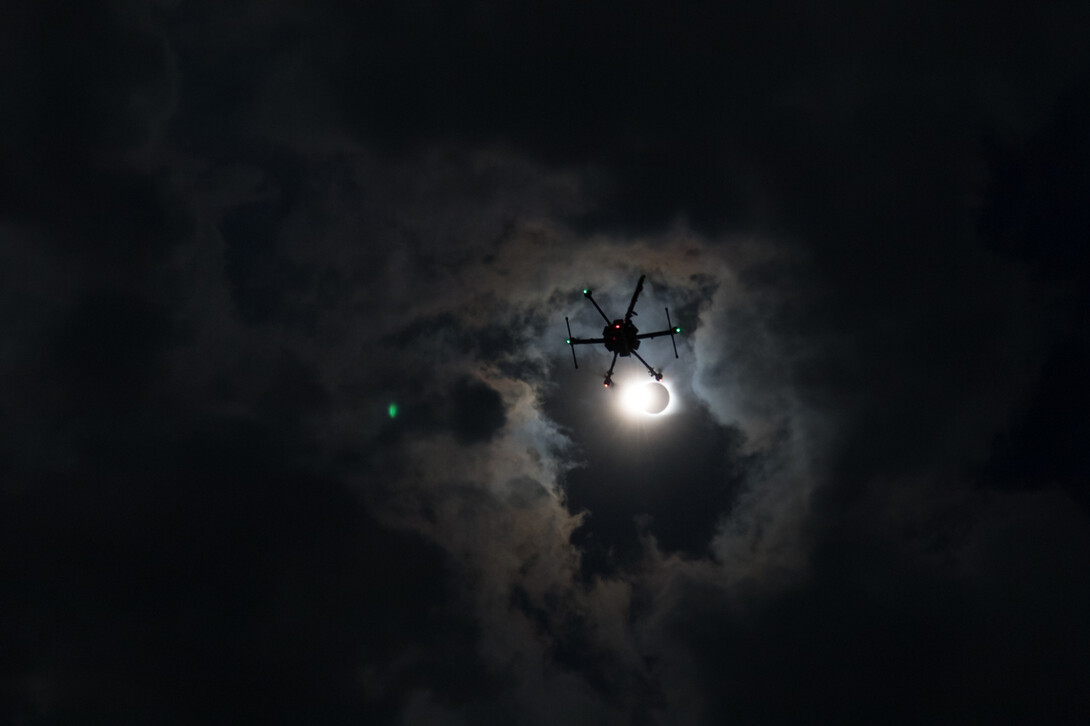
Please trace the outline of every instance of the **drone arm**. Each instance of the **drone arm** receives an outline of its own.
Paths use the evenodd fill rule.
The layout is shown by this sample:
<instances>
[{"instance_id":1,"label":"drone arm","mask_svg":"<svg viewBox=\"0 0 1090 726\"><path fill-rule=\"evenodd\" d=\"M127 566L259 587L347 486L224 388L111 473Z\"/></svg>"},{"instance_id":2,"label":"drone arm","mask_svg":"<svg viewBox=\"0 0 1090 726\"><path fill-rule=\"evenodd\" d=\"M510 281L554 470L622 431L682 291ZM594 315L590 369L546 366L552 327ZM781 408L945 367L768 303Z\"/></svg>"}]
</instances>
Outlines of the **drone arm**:
<instances>
[{"instance_id":1,"label":"drone arm","mask_svg":"<svg viewBox=\"0 0 1090 726\"><path fill-rule=\"evenodd\" d=\"M600 314L607 324L611 324L611 321L602 310L592 296L592 291L588 289L584 291L584 296L593 304L596 309Z\"/></svg>"},{"instance_id":2,"label":"drone arm","mask_svg":"<svg viewBox=\"0 0 1090 726\"><path fill-rule=\"evenodd\" d=\"M643 288L643 282L645 278L645 275L641 275L639 279L624 319L627 321L635 314L634 309L639 295Z\"/></svg>"},{"instance_id":3,"label":"drone arm","mask_svg":"<svg viewBox=\"0 0 1090 726\"><path fill-rule=\"evenodd\" d=\"M651 376L657 381L661 381L663 376L661 372L657 371L646 362L639 354L634 351L630 352L638 359L643 363L648 370Z\"/></svg>"},{"instance_id":4,"label":"drone arm","mask_svg":"<svg viewBox=\"0 0 1090 726\"><path fill-rule=\"evenodd\" d=\"M649 339L661 336L668 335L671 337L675 352L675 358L679 357L677 352L674 334L681 334L681 328L673 326L672 325L667 308L666 311L668 322L671 326L670 328L664 330L651 332L637 335L637 339Z\"/></svg>"}]
</instances>

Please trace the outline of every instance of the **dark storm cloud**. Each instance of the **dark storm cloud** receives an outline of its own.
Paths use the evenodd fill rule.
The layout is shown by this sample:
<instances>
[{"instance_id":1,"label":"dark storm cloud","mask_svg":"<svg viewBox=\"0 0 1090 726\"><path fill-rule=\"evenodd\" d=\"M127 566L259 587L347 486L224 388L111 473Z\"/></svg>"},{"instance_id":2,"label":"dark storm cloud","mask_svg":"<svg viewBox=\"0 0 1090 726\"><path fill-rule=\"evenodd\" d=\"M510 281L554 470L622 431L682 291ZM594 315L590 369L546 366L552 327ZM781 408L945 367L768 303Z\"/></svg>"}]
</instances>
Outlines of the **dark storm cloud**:
<instances>
[{"instance_id":1,"label":"dark storm cloud","mask_svg":"<svg viewBox=\"0 0 1090 726\"><path fill-rule=\"evenodd\" d=\"M728 94L751 83L729 57L708 65L708 56L731 49L740 34L724 11L706 8L694 14L608 2L587 8L564 3L530 6L463 3L430 5L409 3L346 12L350 26L364 29L365 36L346 37L319 53L342 92L341 107L363 133L401 149L423 138L510 143L547 163L603 166L606 173L595 182L596 196L608 203L581 220L588 225L660 226L682 213L714 224L741 213L736 169L724 161L732 158L730 141L721 131L730 104L740 101Z\"/></svg>"},{"instance_id":2,"label":"dark storm cloud","mask_svg":"<svg viewBox=\"0 0 1090 726\"><path fill-rule=\"evenodd\" d=\"M11 136L5 141L28 145L35 165L44 161L56 163L79 162L94 154L129 150L151 140L174 103L172 58L165 39L139 3L88 2L74 9L60 2L16 2L8 4L5 13L5 57L10 61L4 87L13 94L4 118Z\"/></svg>"},{"instance_id":3,"label":"dark storm cloud","mask_svg":"<svg viewBox=\"0 0 1090 726\"><path fill-rule=\"evenodd\" d=\"M1085 665L1088 543L1080 438L1085 208L1085 13L1075 4L1013 10L885 3L816 12L797 3L707 5L408 3L163 3L11 3L3 10L0 211L3 564L13 607L2 629L5 717L27 721L253 719L276 721L701 723L827 720L1072 719L1085 715L1074 689ZM676 362L660 340L646 350L672 381L681 409L660 421L621 421L600 388L601 349L568 370L561 316L581 330L600 325L577 291L592 284L613 311L646 272L641 329L667 304L685 330Z\"/></svg>"},{"instance_id":4,"label":"dark storm cloud","mask_svg":"<svg viewBox=\"0 0 1090 726\"><path fill-rule=\"evenodd\" d=\"M174 101L172 56L160 31L137 7L88 4L76 9L45 4L6 8L4 86L4 284L4 349L4 564L8 605L3 634L4 720L60 723L99 719L176 720L253 718L289 722L305 717L392 719L416 681L437 681L429 690L443 701L486 687L473 664L472 621L441 605L448 595L448 572L443 554L414 534L393 531L373 519L343 486L318 471L302 422L325 408L329 398L309 359L238 333L233 346L217 333L237 312L247 325L283 319L285 306L266 299L286 292L278 271L292 269L271 244L271 231L287 202L249 210L234 197L224 228L228 251L211 287L202 276L207 255L193 248L218 238L202 229L198 199L184 197L189 161L171 169L150 146ZM496 403L470 387L462 392L458 414L472 419L478 437L496 425ZM395 665L412 649L418 652L404 668Z\"/></svg>"},{"instance_id":5,"label":"dark storm cloud","mask_svg":"<svg viewBox=\"0 0 1090 726\"><path fill-rule=\"evenodd\" d=\"M63 722L97 718L158 718L165 702L171 704L169 717L180 721L261 714L277 722L319 712L333 719L389 715L388 695L368 693L369 684L350 676L355 670L380 669L390 695L435 668L452 687L472 679L472 652L457 642L470 623L444 623L445 569L442 554L414 536L392 532L369 518L341 486L293 467L294 447L257 422L203 419L182 432L159 431L155 424L129 432L124 451L95 452L74 474L55 474L44 480L24 481L24 490L10 496L4 524L5 568L11 583L5 642L28 659L13 661L8 675L19 696L9 704L11 718L35 718L35 713ZM386 666L409 647L433 653L396 674ZM117 433L102 442L103 447L119 445Z\"/></svg>"},{"instance_id":6,"label":"dark storm cloud","mask_svg":"<svg viewBox=\"0 0 1090 726\"><path fill-rule=\"evenodd\" d=\"M649 590L662 605L647 619L657 627L648 634L647 652L656 654L664 687L704 721L789 723L834 720L861 724L877 717L899 723L917 723L959 713L990 720L1022 720L1045 708L1059 721L1075 723L1083 711L1075 675L1086 667L1085 628L1079 616L1090 594L1079 576L1089 554L1086 527L1062 496L1024 499L1013 512L1009 502L996 502L972 519L971 531L957 532L953 541L928 543L927 552L906 552L903 525L914 516L908 511L884 533L868 520L841 522L836 531L826 533L810 554L810 575L769 596L764 583L752 582L741 588L722 588L714 575L677 561L666 564ZM1039 529L1047 521L1057 528L1049 535ZM1034 663L1025 672L1013 664Z\"/></svg>"},{"instance_id":7,"label":"dark storm cloud","mask_svg":"<svg viewBox=\"0 0 1090 726\"><path fill-rule=\"evenodd\" d=\"M1090 461L1081 442L1087 437L1087 389L1081 380L1090 354L1090 338L1082 321L1090 304L1084 284L1090 265L1084 241L1090 231L1090 219L1085 202L1090 193L1090 146L1082 130L1090 120L1087 89L1090 75L1086 75L1057 100L1055 117L1035 134L1021 151L993 144L988 159L992 175L987 212L981 219L981 233L985 242L1005 256L1025 262L1048 282L1048 301L1057 314L1049 321L1053 337L1033 392L1021 415L993 441L991 460L984 466L983 481L989 486L1033 489L1060 485L1085 508L1090 504L1087 486Z\"/></svg>"},{"instance_id":8,"label":"dark storm cloud","mask_svg":"<svg viewBox=\"0 0 1090 726\"><path fill-rule=\"evenodd\" d=\"M115 250L110 262L122 265L143 257L148 238L179 234L181 221L164 201L160 180L127 167L127 163L159 135L175 101L175 71L167 42L143 12L120 13L102 3L85 3L74 9L60 3L12 3L5 12L4 34L5 64L4 84L5 110L2 118L4 156L3 203L8 217L21 221L42 222L68 232L73 246L93 245Z\"/></svg>"},{"instance_id":9,"label":"dark storm cloud","mask_svg":"<svg viewBox=\"0 0 1090 726\"><path fill-rule=\"evenodd\" d=\"M761 220L769 204L789 201L813 209L820 199L782 199L794 190L805 195L809 178L852 164L868 165L868 147L876 143L941 158L952 149L930 149L935 122L961 124L957 114L1005 111L1004 126L1021 122L1026 109L1005 107L1006 93L1047 98L1036 73L1065 62L1079 42L1062 10L1022 19L1014 13L991 12L985 23L963 8L931 8L926 17L909 4L849 4L819 13L795 2L777 3L758 12L742 4L702 3L674 8L657 4L597 3L591 7L557 2L544 4L410 3L367 5L341 11L342 27L358 30L313 52L330 67L347 115L365 135L404 148L421 138L502 139L548 162L600 165L605 175L596 191L602 204L586 221L640 228L663 225L680 214L708 227L756 221L776 222L792 208L776 209L774 219ZM1048 33L1053 42L1047 51L1037 47L1034 32ZM862 182L868 172L841 176ZM912 187L898 183L891 193Z\"/></svg>"},{"instance_id":10,"label":"dark storm cloud","mask_svg":"<svg viewBox=\"0 0 1090 726\"><path fill-rule=\"evenodd\" d=\"M503 400L498 392L486 383L465 378L437 386L435 381L417 378L390 402L396 408L391 416L393 420L387 430L387 438L409 434L444 432L452 434L458 442L466 445L488 441L505 426L506 416Z\"/></svg>"}]
</instances>

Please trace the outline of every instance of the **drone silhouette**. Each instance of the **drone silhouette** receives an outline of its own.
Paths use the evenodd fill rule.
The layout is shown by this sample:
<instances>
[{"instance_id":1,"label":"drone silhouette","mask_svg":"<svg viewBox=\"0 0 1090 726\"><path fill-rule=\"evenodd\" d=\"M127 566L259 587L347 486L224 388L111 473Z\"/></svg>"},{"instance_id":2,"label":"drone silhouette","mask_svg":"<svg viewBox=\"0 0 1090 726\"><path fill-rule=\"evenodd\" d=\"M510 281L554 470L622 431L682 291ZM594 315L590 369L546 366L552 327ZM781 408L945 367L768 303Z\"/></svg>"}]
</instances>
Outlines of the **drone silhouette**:
<instances>
[{"instance_id":1,"label":"drone silhouette","mask_svg":"<svg viewBox=\"0 0 1090 726\"><path fill-rule=\"evenodd\" d=\"M612 376L617 357L635 356L648 370L649 374L657 381L661 381L663 377L661 370L654 369L636 352L641 340L669 335L674 346L675 358L679 358L673 335L681 333L681 328L672 326L667 308L665 309L669 328L664 330L641 334L630 319L638 314L634 310L639 295L643 288L644 275L641 275L624 318L611 321L602 310L592 296L592 290L584 289L583 294L594 306L606 322L601 338L571 338L570 324L565 316L569 336L566 342L571 348L575 368L578 368L575 352L575 345L603 343L607 350L613 352L613 359L609 369L605 374L604 387L609 388L612 384Z\"/></svg>"}]
</instances>

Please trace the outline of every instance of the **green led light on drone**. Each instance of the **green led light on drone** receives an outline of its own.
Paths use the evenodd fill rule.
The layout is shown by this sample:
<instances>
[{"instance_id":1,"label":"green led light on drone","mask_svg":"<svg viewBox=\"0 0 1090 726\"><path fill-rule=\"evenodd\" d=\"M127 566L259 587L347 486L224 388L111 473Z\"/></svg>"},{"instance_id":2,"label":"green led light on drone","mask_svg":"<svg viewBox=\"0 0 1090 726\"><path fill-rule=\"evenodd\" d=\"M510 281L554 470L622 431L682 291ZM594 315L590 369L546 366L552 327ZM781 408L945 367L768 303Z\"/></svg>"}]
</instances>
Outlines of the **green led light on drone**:
<instances>
[{"instance_id":1,"label":"green led light on drone","mask_svg":"<svg viewBox=\"0 0 1090 726\"><path fill-rule=\"evenodd\" d=\"M588 289L583 289L583 294L586 294L588 291Z\"/></svg>"},{"instance_id":2,"label":"green led light on drone","mask_svg":"<svg viewBox=\"0 0 1090 726\"><path fill-rule=\"evenodd\" d=\"M566 343L570 345L571 343L571 339L566 339Z\"/></svg>"},{"instance_id":3,"label":"green led light on drone","mask_svg":"<svg viewBox=\"0 0 1090 726\"><path fill-rule=\"evenodd\" d=\"M676 327L675 330L676 333L680 333L681 332L681 328L680 327Z\"/></svg>"},{"instance_id":4,"label":"green led light on drone","mask_svg":"<svg viewBox=\"0 0 1090 726\"><path fill-rule=\"evenodd\" d=\"M389 403L387 410L389 418L393 419L397 417L398 411L398 407L396 403Z\"/></svg>"}]
</instances>

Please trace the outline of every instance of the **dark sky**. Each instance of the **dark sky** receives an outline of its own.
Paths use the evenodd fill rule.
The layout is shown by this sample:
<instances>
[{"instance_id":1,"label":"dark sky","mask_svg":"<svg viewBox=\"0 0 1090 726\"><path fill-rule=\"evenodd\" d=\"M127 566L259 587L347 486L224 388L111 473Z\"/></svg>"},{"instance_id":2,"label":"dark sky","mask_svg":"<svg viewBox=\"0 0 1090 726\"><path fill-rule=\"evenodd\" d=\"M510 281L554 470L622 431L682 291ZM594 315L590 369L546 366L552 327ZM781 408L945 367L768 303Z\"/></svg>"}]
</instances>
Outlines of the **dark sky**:
<instances>
[{"instance_id":1,"label":"dark sky","mask_svg":"<svg viewBox=\"0 0 1090 726\"><path fill-rule=\"evenodd\" d=\"M1090 386L1090 12L1084 2L687 3L587 2L280 2L8 0L0 13L0 723L481 724L1086 723L1090 715ZM659 418L624 415L616 399L645 374L635 362L618 362L618 388L601 389L608 353L584 347L573 370L562 318L581 336L599 329L582 287L619 316L639 275L648 275L637 325L664 328L664 305L683 329L677 361L663 339L640 349L671 383L673 407Z\"/></svg>"}]
</instances>

